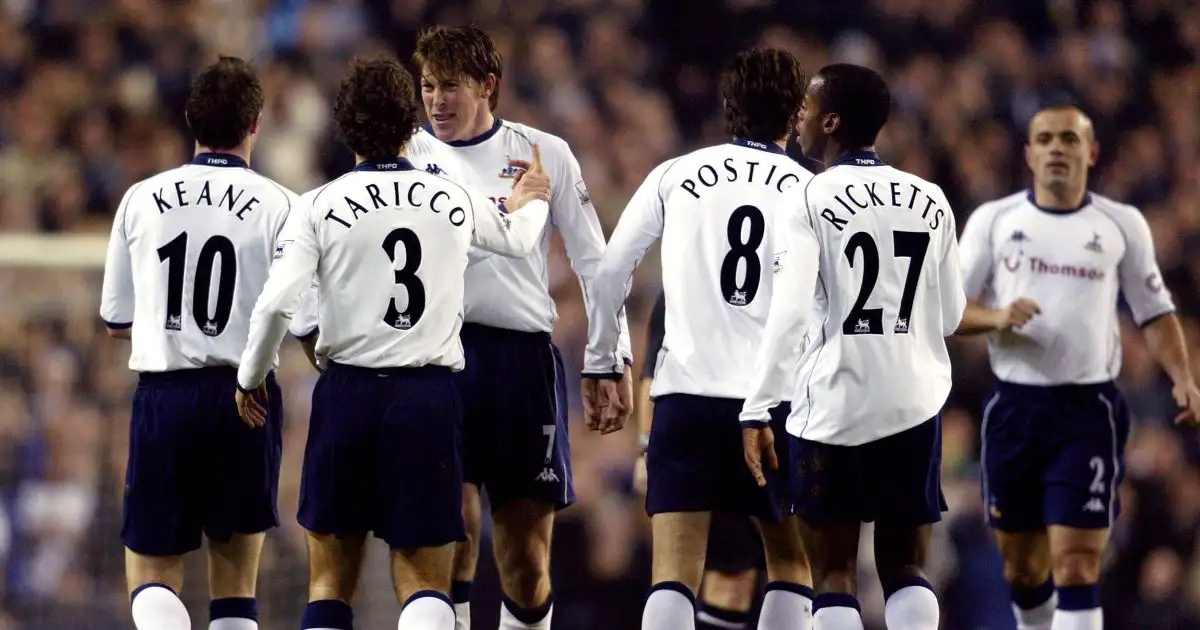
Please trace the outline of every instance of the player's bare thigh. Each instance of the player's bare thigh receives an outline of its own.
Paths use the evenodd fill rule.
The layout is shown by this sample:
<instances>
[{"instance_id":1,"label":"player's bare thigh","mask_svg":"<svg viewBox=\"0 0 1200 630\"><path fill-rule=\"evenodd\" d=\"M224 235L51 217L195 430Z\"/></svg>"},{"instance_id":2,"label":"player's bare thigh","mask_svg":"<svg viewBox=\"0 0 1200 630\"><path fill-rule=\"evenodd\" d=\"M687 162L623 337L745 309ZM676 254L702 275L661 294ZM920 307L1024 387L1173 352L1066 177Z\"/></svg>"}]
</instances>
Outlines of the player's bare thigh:
<instances>
[{"instance_id":1,"label":"player's bare thigh","mask_svg":"<svg viewBox=\"0 0 1200 630\"><path fill-rule=\"evenodd\" d=\"M1003 559L1005 579L1010 583L1017 586L1032 588L1045 584L1051 575L1051 558L1048 532L1043 528L1030 531L1020 532L1007 532L996 530L994 534L997 546Z\"/></svg>"},{"instance_id":2,"label":"player's bare thigh","mask_svg":"<svg viewBox=\"0 0 1200 630\"><path fill-rule=\"evenodd\" d=\"M309 602L324 600L337 600L351 605L355 595L364 553L366 535L357 535L340 538L332 534L318 534L311 532L306 532L309 560Z\"/></svg>"},{"instance_id":3,"label":"player's bare thigh","mask_svg":"<svg viewBox=\"0 0 1200 630\"><path fill-rule=\"evenodd\" d=\"M140 586L153 583L166 585L177 593L182 592L184 573L184 556L180 555L166 556L152 556L140 554L126 548L125 553L125 561L127 588L130 595Z\"/></svg>"},{"instance_id":4,"label":"player's bare thigh","mask_svg":"<svg viewBox=\"0 0 1200 630\"><path fill-rule=\"evenodd\" d=\"M516 499L508 502L492 512L493 526L493 549L502 587L505 594L519 606L527 608L537 607L545 603L550 594L549 566L555 510L552 504L533 499Z\"/></svg>"},{"instance_id":5,"label":"player's bare thigh","mask_svg":"<svg viewBox=\"0 0 1200 630\"><path fill-rule=\"evenodd\" d=\"M801 535L798 518L789 515L779 523L773 523L760 519L756 520L762 536L768 579L772 581L780 580L810 586L813 578L809 558Z\"/></svg>"},{"instance_id":6,"label":"player's bare thigh","mask_svg":"<svg viewBox=\"0 0 1200 630\"><path fill-rule=\"evenodd\" d=\"M234 533L228 542L220 543L209 540L208 552L209 568L209 589L211 599L234 598L255 598L261 553L265 539L265 533L239 534Z\"/></svg>"},{"instance_id":7,"label":"player's bare thigh","mask_svg":"<svg viewBox=\"0 0 1200 630\"><path fill-rule=\"evenodd\" d=\"M451 585L453 557L456 544L450 543L439 546L391 550L391 568L394 590L398 601L403 603L420 591L434 591L448 595Z\"/></svg>"},{"instance_id":8,"label":"player's bare thigh","mask_svg":"<svg viewBox=\"0 0 1200 630\"><path fill-rule=\"evenodd\" d=\"M1103 555L1110 535L1110 529L1082 529L1050 524L1048 532L1050 567L1056 586L1078 586L1099 584L1100 579Z\"/></svg>"},{"instance_id":9,"label":"player's bare thigh","mask_svg":"<svg viewBox=\"0 0 1200 630\"><path fill-rule=\"evenodd\" d=\"M652 584L671 581L682 583L694 593L698 592L703 575L711 516L710 512L675 512L655 514L651 519L653 543L652 564Z\"/></svg>"},{"instance_id":10,"label":"player's bare thigh","mask_svg":"<svg viewBox=\"0 0 1200 630\"><path fill-rule=\"evenodd\" d=\"M466 531L466 540L455 545L453 565L453 579L459 581L472 582L475 577L480 550L480 538L482 530L482 503L479 488L473 483L464 483L462 492L463 518Z\"/></svg>"}]
</instances>

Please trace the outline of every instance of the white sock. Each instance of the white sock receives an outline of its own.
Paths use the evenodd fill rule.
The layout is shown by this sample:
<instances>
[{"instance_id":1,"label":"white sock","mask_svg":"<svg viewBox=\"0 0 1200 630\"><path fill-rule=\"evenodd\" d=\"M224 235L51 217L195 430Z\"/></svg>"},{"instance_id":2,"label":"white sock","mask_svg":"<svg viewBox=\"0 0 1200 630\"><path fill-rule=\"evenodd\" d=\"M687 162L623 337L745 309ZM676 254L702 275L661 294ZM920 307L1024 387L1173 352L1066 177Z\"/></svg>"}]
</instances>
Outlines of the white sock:
<instances>
[{"instance_id":1,"label":"white sock","mask_svg":"<svg viewBox=\"0 0 1200 630\"><path fill-rule=\"evenodd\" d=\"M827 607L819 609L813 616L813 629L818 630L864 630L860 612L852 607Z\"/></svg>"},{"instance_id":2,"label":"white sock","mask_svg":"<svg viewBox=\"0 0 1200 630\"><path fill-rule=\"evenodd\" d=\"M454 630L471 630L470 602L454 603L453 608L456 616Z\"/></svg>"},{"instance_id":3,"label":"white sock","mask_svg":"<svg viewBox=\"0 0 1200 630\"><path fill-rule=\"evenodd\" d=\"M506 600L501 606L499 626L499 630L550 630L553 607L552 603L549 607L544 617L532 623L526 623L517 618L509 608L509 604Z\"/></svg>"},{"instance_id":4,"label":"white sock","mask_svg":"<svg viewBox=\"0 0 1200 630\"><path fill-rule=\"evenodd\" d=\"M1051 630L1052 625L1058 600L1056 592L1045 602L1031 609L1024 609L1014 604L1012 606L1017 625L1017 630Z\"/></svg>"},{"instance_id":5,"label":"white sock","mask_svg":"<svg viewBox=\"0 0 1200 630\"><path fill-rule=\"evenodd\" d=\"M187 609L174 591L163 585L142 586L134 595L131 606L134 623L137 630L191 630L192 626Z\"/></svg>"},{"instance_id":6,"label":"white sock","mask_svg":"<svg viewBox=\"0 0 1200 630\"><path fill-rule=\"evenodd\" d=\"M1053 619L1051 630L1103 630L1103 614L1101 608L1086 610L1056 610Z\"/></svg>"},{"instance_id":7,"label":"white sock","mask_svg":"<svg viewBox=\"0 0 1200 630\"><path fill-rule=\"evenodd\" d=\"M885 619L887 630L938 630L940 612L936 596L930 588L920 584L920 586L908 586L895 591L885 602Z\"/></svg>"},{"instance_id":8,"label":"white sock","mask_svg":"<svg viewBox=\"0 0 1200 630\"><path fill-rule=\"evenodd\" d=\"M257 622L253 620L242 618L224 618L210 621L209 630L258 630L259 627Z\"/></svg>"},{"instance_id":9,"label":"white sock","mask_svg":"<svg viewBox=\"0 0 1200 630\"><path fill-rule=\"evenodd\" d=\"M641 624L642 630L695 630L695 614L694 597L689 597L690 593L686 587L676 581L655 585L646 601Z\"/></svg>"},{"instance_id":10,"label":"white sock","mask_svg":"<svg viewBox=\"0 0 1200 630\"><path fill-rule=\"evenodd\" d=\"M758 630L809 630L812 626L812 590L801 585L782 582L771 582L767 586L758 622Z\"/></svg>"},{"instance_id":11,"label":"white sock","mask_svg":"<svg viewBox=\"0 0 1200 630\"><path fill-rule=\"evenodd\" d=\"M426 591L410 597L402 609L398 623L398 630L453 630L456 622L453 606L447 597Z\"/></svg>"}]
</instances>

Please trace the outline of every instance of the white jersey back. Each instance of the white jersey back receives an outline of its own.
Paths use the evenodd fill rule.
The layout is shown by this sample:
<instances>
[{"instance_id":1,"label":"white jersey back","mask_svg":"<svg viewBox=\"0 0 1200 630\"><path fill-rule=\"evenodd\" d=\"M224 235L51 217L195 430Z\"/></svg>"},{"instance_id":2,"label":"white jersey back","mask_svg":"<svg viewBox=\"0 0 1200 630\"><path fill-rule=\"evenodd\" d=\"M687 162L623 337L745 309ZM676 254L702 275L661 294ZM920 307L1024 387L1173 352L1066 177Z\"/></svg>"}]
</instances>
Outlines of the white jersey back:
<instances>
[{"instance_id":1,"label":"white jersey back","mask_svg":"<svg viewBox=\"0 0 1200 630\"><path fill-rule=\"evenodd\" d=\"M821 443L845 445L862 444L904 431L938 414L951 388L951 369L945 338L956 330L965 307L953 212L939 186L884 164L873 152L847 155L813 179L806 192L807 226L820 251L813 312L814 326L810 327L788 427L789 433Z\"/></svg>"},{"instance_id":2,"label":"white jersey back","mask_svg":"<svg viewBox=\"0 0 1200 630\"><path fill-rule=\"evenodd\" d=\"M415 168L431 174L440 176L461 185L468 185L470 180L466 176L470 168L456 155L453 149L420 127L414 134L406 148L406 157ZM290 324L290 332L297 337L304 339L310 338L319 332L318 317L317 283L315 277L312 289L305 292Z\"/></svg>"},{"instance_id":3,"label":"white jersey back","mask_svg":"<svg viewBox=\"0 0 1200 630\"><path fill-rule=\"evenodd\" d=\"M799 195L813 175L774 145L740 140L695 151L654 168L630 201L610 240L593 297L598 309L592 315L587 372L611 371L615 346L615 312L626 295L633 270L654 241L661 236L662 282L666 308L664 340L658 354L651 396L679 393L735 399L745 398L772 297L773 281L774 224L777 213L797 211Z\"/></svg>"},{"instance_id":4,"label":"white jersey back","mask_svg":"<svg viewBox=\"0 0 1200 630\"><path fill-rule=\"evenodd\" d=\"M1123 357L1116 304L1122 293L1139 327L1175 310L1170 293L1163 285L1148 224L1137 209L1096 194L1088 194L1082 206L1075 211L1052 211L1039 208L1028 191L981 205L967 220L962 239L965 290L968 298L999 309L1022 297L1034 300L1042 311L1020 329L990 335L990 358L992 370L1001 381L1034 385L1093 384L1117 378Z\"/></svg>"},{"instance_id":5,"label":"white jersey back","mask_svg":"<svg viewBox=\"0 0 1200 630\"><path fill-rule=\"evenodd\" d=\"M212 366L237 366L246 344L252 308L267 279L277 238L297 197L269 179L248 169L244 159L228 154L206 153L197 155L191 163L150 177L129 188L116 213L110 238L99 313L110 328L132 328L130 370L155 372Z\"/></svg>"},{"instance_id":6,"label":"white jersey back","mask_svg":"<svg viewBox=\"0 0 1200 630\"><path fill-rule=\"evenodd\" d=\"M278 347L302 291L309 286L316 271L320 330L316 353L335 362L362 367L464 366L458 334L462 322L463 274L472 244L513 256L525 255L534 243L547 210L545 202L534 202L531 207L504 218L488 210L491 206L477 193L442 177L415 168L407 159L399 158L394 161L361 163L354 171L303 196L298 210L289 222L279 248L281 253L251 319L251 338L238 379L247 386L261 382L266 357Z\"/></svg>"}]
</instances>

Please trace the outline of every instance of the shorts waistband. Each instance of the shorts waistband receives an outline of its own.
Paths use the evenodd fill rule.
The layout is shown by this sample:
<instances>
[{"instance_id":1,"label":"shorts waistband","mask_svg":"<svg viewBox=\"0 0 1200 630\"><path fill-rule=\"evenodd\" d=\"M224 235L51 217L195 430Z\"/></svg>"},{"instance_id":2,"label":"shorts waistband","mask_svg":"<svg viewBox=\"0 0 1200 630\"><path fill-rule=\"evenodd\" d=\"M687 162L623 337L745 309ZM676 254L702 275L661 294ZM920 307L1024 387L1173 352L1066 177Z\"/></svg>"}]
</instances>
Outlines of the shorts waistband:
<instances>
[{"instance_id":1,"label":"shorts waistband","mask_svg":"<svg viewBox=\"0 0 1200 630\"><path fill-rule=\"evenodd\" d=\"M238 368L233 366L207 366L203 367L153 372L138 372L138 385L160 385L189 382L194 382L198 380L215 381L227 380L232 384L236 385ZM267 376L268 381L274 379L274 371L270 371Z\"/></svg>"},{"instance_id":2,"label":"shorts waistband","mask_svg":"<svg viewBox=\"0 0 1200 630\"><path fill-rule=\"evenodd\" d=\"M450 367L437 365L410 366L388 367L365 367L339 363L332 361L328 361L324 372L340 372L350 374L372 375L381 377L402 376L419 376L450 375L454 372Z\"/></svg>"},{"instance_id":3,"label":"shorts waistband","mask_svg":"<svg viewBox=\"0 0 1200 630\"><path fill-rule=\"evenodd\" d=\"M1048 394L1084 395L1111 391L1116 388L1115 382L1111 380L1088 384L1069 384L1043 385L1021 384L998 380L995 388L1004 393L1037 395Z\"/></svg>"},{"instance_id":4,"label":"shorts waistband","mask_svg":"<svg viewBox=\"0 0 1200 630\"><path fill-rule=\"evenodd\" d=\"M551 343L551 333L542 331L519 331L472 323L463 323L460 335L492 340L531 343Z\"/></svg>"}]
</instances>

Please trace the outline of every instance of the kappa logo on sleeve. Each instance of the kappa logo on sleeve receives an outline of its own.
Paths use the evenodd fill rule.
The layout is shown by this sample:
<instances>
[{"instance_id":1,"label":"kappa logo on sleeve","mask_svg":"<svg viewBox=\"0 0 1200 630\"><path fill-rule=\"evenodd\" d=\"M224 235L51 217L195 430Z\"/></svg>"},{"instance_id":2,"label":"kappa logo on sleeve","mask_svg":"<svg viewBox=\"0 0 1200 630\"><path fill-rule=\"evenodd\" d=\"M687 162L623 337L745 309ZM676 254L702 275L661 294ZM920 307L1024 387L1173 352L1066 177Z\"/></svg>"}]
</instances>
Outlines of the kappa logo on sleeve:
<instances>
[{"instance_id":1,"label":"kappa logo on sleeve","mask_svg":"<svg viewBox=\"0 0 1200 630\"><path fill-rule=\"evenodd\" d=\"M278 260L284 255L287 248L293 241L291 240L285 240L279 242L276 246L274 251L273 260Z\"/></svg>"},{"instance_id":2,"label":"kappa logo on sleeve","mask_svg":"<svg viewBox=\"0 0 1200 630\"><path fill-rule=\"evenodd\" d=\"M590 204L590 195L583 179L575 183L575 189L577 193L579 201L581 205L586 205Z\"/></svg>"},{"instance_id":3,"label":"kappa logo on sleeve","mask_svg":"<svg viewBox=\"0 0 1200 630\"><path fill-rule=\"evenodd\" d=\"M773 273L776 274L780 273L784 267L784 260L788 251L784 250L775 254L773 262Z\"/></svg>"}]
</instances>

